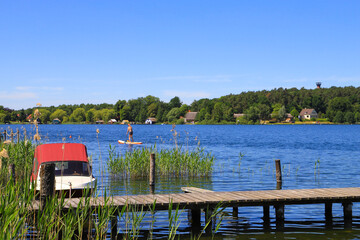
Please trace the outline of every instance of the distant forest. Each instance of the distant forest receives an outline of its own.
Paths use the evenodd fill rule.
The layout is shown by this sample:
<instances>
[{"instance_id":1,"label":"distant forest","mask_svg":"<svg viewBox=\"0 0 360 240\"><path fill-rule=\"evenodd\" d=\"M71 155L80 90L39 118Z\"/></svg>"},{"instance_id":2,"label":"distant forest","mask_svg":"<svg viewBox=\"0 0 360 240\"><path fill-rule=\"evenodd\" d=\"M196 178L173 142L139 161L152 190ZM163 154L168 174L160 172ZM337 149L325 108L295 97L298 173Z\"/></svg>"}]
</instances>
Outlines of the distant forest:
<instances>
[{"instance_id":1,"label":"distant forest","mask_svg":"<svg viewBox=\"0 0 360 240\"><path fill-rule=\"evenodd\" d=\"M16 110L10 109L0 105L0 123L21 122L28 122L33 120L35 108L42 114L39 117L42 123L49 123L54 119L58 118L64 123L68 122L79 123L92 123L101 120L106 123L111 119L115 119L119 122L126 120L137 123L143 123L149 118L155 118L157 123L175 123L180 124L184 122L183 118L188 111L197 112L196 121L201 124L222 124L240 122L246 124L255 124L265 120L275 119L277 121L283 121L286 113L291 113L296 119L300 112L303 108L316 109L319 119L326 119L327 121L339 123L360 123L360 87L332 87L330 88L305 89L289 88L291 89L279 88L271 90L253 91L243 92L239 94L231 94L219 98L209 99L206 98L194 101L189 105L182 103L179 97L172 98L169 102L165 102L154 96L149 96L128 100L119 100L114 104L102 103L104 104L95 104L65 105L45 107L37 107L26 109ZM243 117L236 119L233 115L243 113Z\"/></svg>"}]
</instances>

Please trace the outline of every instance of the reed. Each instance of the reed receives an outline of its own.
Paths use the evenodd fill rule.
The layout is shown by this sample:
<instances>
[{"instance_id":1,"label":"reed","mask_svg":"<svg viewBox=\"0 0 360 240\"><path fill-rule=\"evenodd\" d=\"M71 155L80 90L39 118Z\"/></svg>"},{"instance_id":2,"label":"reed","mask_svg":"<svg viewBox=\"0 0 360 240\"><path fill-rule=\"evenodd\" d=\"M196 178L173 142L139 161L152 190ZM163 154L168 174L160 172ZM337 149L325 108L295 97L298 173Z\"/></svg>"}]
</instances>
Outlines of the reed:
<instances>
[{"instance_id":1,"label":"reed","mask_svg":"<svg viewBox=\"0 0 360 240\"><path fill-rule=\"evenodd\" d=\"M193 150L184 149L177 146L170 149L163 149L157 150L156 145L151 147L146 147L129 151L124 154L120 154L116 153L115 148L111 146L109 148L109 158L107 163L108 169L110 173L118 176L135 178L142 177L148 177L150 164L149 157L151 153L155 153L156 157L156 176L163 176L187 177L200 176L207 176L211 175L215 158L211 153L206 152L204 148L198 147Z\"/></svg>"},{"instance_id":2,"label":"reed","mask_svg":"<svg viewBox=\"0 0 360 240\"><path fill-rule=\"evenodd\" d=\"M83 197L77 208L64 210L67 199L63 196L50 198L42 211L35 212L31 210L32 203L36 198L34 185L31 187L30 177L34 151L36 145L30 141L25 141L17 144L1 145L7 153L0 157L4 164L0 176L0 222L1 229L0 234L0 239L107 239L111 230L110 222L115 219L122 224L117 230L118 236L122 239L139 239L141 229L144 225L145 215L149 212L152 216L148 237L153 238L153 227L155 220L154 216L155 202L152 208L146 211L140 207L134 207L127 205L120 209L113 207L105 190L103 206L94 208L90 206L90 197ZM166 165L170 172L178 175L199 173L192 164L196 166L202 161L212 163L208 166L202 166L201 169L205 169L204 174L210 174L213 158L202 149L198 149L194 152L184 151L180 149L162 150L158 152L158 167L162 168ZM157 149L153 147L145 150L135 150L128 154L133 164L141 162L137 165L133 166L125 164L127 170L137 170L137 175L141 175L139 169L149 162L149 154ZM178 206L169 207L169 226L168 239L176 238L179 225L178 221L180 212ZM16 164L17 182L9 181L6 166L11 163ZM178 171L174 168L182 165L186 166ZM165 161L173 161L176 167L170 165ZM117 155L113 152L113 160L117 159Z\"/></svg>"}]
</instances>

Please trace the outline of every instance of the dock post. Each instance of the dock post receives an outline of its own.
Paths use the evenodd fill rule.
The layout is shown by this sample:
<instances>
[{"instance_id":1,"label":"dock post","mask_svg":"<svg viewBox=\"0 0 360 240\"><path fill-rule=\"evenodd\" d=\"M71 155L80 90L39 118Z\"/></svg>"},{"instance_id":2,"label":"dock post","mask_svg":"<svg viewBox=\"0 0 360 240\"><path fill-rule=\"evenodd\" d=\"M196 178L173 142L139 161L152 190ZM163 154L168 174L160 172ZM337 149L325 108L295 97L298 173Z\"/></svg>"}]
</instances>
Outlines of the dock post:
<instances>
[{"instance_id":1,"label":"dock post","mask_svg":"<svg viewBox=\"0 0 360 240\"><path fill-rule=\"evenodd\" d=\"M192 232L196 234L200 233L201 221L201 209L197 209L199 208L195 209L190 209L190 220Z\"/></svg>"},{"instance_id":2,"label":"dock post","mask_svg":"<svg viewBox=\"0 0 360 240\"><path fill-rule=\"evenodd\" d=\"M277 190L281 190L282 188L282 177L281 166L280 159L276 159L275 161L276 173L276 178L277 184L276 188Z\"/></svg>"},{"instance_id":3,"label":"dock post","mask_svg":"<svg viewBox=\"0 0 360 240\"><path fill-rule=\"evenodd\" d=\"M233 218L238 218L238 207L233 207L233 213L232 211Z\"/></svg>"},{"instance_id":4,"label":"dock post","mask_svg":"<svg viewBox=\"0 0 360 240\"><path fill-rule=\"evenodd\" d=\"M325 202L325 222L326 228L331 228L332 226L333 217L332 212L332 204L331 202L327 202L326 204Z\"/></svg>"},{"instance_id":5,"label":"dock post","mask_svg":"<svg viewBox=\"0 0 360 240\"><path fill-rule=\"evenodd\" d=\"M10 136L11 138L11 143L15 142L14 141L14 134L12 128L11 130Z\"/></svg>"},{"instance_id":6,"label":"dock post","mask_svg":"<svg viewBox=\"0 0 360 240\"><path fill-rule=\"evenodd\" d=\"M117 223L118 221L117 216L111 216L111 239L117 239Z\"/></svg>"},{"instance_id":7,"label":"dock post","mask_svg":"<svg viewBox=\"0 0 360 240\"><path fill-rule=\"evenodd\" d=\"M264 230L269 230L270 228L270 206L268 205L264 205L263 208L263 222Z\"/></svg>"},{"instance_id":8,"label":"dock post","mask_svg":"<svg viewBox=\"0 0 360 240\"><path fill-rule=\"evenodd\" d=\"M347 228L351 228L352 226L352 207L353 203L351 202L343 202L342 205L343 205L344 219L344 227Z\"/></svg>"},{"instance_id":9,"label":"dock post","mask_svg":"<svg viewBox=\"0 0 360 240\"><path fill-rule=\"evenodd\" d=\"M55 189L55 165L56 164L52 163L50 164L46 164L41 167L40 174L40 201L41 209L44 209L45 206L47 201L54 195Z\"/></svg>"},{"instance_id":10,"label":"dock post","mask_svg":"<svg viewBox=\"0 0 360 240\"><path fill-rule=\"evenodd\" d=\"M20 141L20 132L18 128L16 133L17 137L17 143L21 142Z\"/></svg>"},{"instance_id":11,"label":"dock post","mask_svg":"<svg viewBox=\"0 0 360 240\"><path fill-rule=\"evenodd\" d=\"M5 129L3 132L4 139L2 140L6 141L7 137L7 131Z\"/></svg>"},{"instance_id":12,"label":"dock post","mask_svg":"<svg viewBox=\"0 0 360 240\"><path fill-rule=\"evenodd\" d=\"M215 222L212 215L213 215L213 208L212 208L208 206L205 210L205 227L207 224L207 226L205 230L206 233L212 233L213 226L215 223Z\"/></svg>"},{"instance_id":13,"label":"dock post","mask_svg":"<svg viewBox=\"0 0 360 240\"><path fill-rule=\"evenodd\" d=\"M150 156L150 167L149 180L150 190L151 194L154 194L155 186L155 153L151 153Z\"/></svg>"},{"instance_id":14,"label":"dock post","mask_svg":"<svg viewBox=\"0 0 360 240\"><path fill-rule=\"evenodd\" d=\"M284 206L283 204L279 204L274 206L275 207L276 215L276 226L277 230L283 230L284 226Z\"/></svg>"}]
</instances>

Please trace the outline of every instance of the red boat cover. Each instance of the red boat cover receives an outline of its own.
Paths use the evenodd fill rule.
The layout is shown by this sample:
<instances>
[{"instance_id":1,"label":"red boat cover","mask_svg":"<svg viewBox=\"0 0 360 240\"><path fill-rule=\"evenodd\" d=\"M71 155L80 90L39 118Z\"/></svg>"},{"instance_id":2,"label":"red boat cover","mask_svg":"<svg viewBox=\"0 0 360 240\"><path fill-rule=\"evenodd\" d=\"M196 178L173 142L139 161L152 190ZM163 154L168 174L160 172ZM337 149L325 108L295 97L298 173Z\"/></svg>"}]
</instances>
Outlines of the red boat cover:
<instances>
[{"instance_id":1,"label":"red boat cover","mask_svg":"<svg viewBox=\"0 0 360 240\"><path fill-rule=\"evenodd\" d=\"M38 160L39 165L43 163L43 162L60 161L81 161L88 162L87 155L87 150L85 145L84 144L76 143L56 143L52 144L46 144L40 145L35 149L35 153L34 158Z\"/></svg>"}]
</instances>

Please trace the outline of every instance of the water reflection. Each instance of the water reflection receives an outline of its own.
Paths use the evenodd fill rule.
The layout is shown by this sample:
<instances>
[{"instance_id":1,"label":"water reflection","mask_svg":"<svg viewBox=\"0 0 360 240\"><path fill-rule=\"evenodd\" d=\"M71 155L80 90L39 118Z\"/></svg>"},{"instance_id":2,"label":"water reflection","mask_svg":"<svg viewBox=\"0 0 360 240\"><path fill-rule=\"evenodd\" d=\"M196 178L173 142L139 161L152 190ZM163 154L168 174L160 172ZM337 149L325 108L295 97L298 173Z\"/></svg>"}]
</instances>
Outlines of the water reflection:
<instances>
[{"instance_id":1,"label":"water reflection","mask_svg":"<svg viewBox=\"0 0 360 240\"><path fill-rule=\"evenodd\" d=\"M206 189L213 190L212 181L212 177L206 176L208 177L188 177L184 178L166 177L157 177L155 183L155 189L154 194L178 193L182 192L181 187L191 186ZM110 175L108 178L109 194L113 196L122 195L131 195L150 194L151 190L149 186L149 180L146 178L135 178L137 179L120 177L118 176Z\"/></svg>"}]
</instances>

